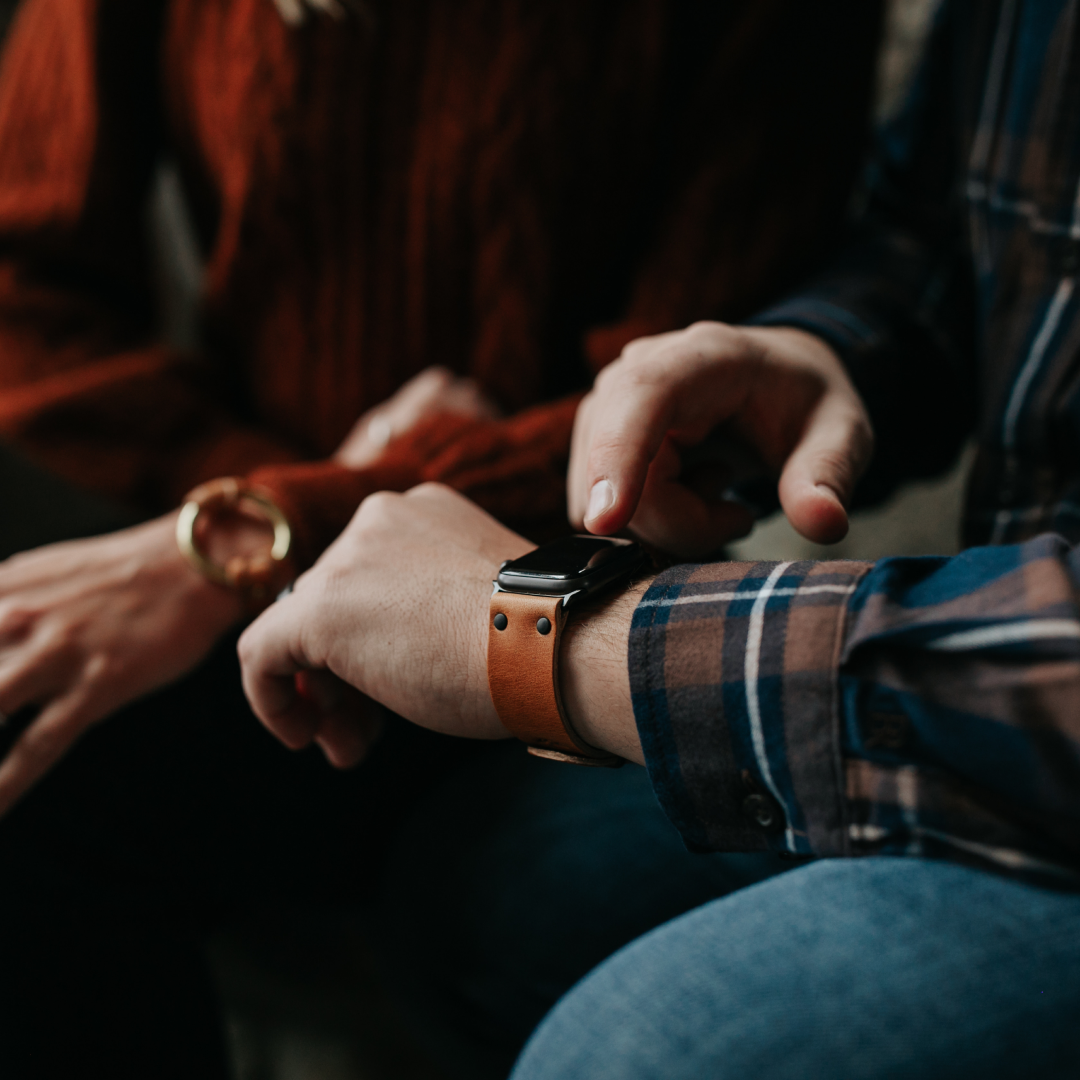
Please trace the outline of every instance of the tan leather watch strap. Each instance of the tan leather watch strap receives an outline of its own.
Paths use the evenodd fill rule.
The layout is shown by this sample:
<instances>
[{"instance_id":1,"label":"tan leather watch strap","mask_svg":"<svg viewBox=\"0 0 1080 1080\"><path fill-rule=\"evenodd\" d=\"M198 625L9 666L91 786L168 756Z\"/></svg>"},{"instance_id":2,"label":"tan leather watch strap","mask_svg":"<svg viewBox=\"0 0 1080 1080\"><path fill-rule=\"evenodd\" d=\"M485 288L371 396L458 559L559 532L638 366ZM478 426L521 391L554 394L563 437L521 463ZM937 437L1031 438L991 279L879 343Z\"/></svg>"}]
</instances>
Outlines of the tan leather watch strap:
<instances>
[{"instance_id":1,"label":"tan leather watch strap","mask_svg":"<svg viewBox=\"0 0 1080 1080\"><path fill-rule=\"evenodd\" d=\"M617 766L623 764L622 759L590 746L581 740L567 721L559 695L558 665L560 639L566 616L562 597L496 591L492 595L489 614L488 679L494 705L504 726L529 746L530 752L542 756L580 764Z\"/></svg>"}]
</instances>

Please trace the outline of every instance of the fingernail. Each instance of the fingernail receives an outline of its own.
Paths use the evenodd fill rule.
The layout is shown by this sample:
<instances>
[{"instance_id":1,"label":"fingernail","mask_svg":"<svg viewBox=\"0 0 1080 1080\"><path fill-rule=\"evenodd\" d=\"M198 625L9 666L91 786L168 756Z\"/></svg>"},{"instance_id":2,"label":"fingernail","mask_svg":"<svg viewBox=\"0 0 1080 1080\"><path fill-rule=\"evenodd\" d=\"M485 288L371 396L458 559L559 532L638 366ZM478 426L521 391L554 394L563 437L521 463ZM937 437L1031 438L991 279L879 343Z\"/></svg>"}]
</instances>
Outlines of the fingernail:
<instances>
[{"instance_id":1,"label":"fingernail","mask_svg":"<svg viewBox=\"0 0 1080 1080\"><path fill-rule=\"evenodd\" d=\"M588 505L585 515L585 521L592 520L602 514L612 506L615 500L615 494L612 484L606 479L595 482L591 490Z\"/></svg>"},{"instance_id":2,"label":"fingernail","mask_svg":"<svg viewBox=\"0 0 1080 1080\"><path fill-rule=\"evenodd\" d=\"M826 495L843 505L843 501L837 491L826 484L819 483L815 485L815 489Z\"/></svg>"}]
</instances>

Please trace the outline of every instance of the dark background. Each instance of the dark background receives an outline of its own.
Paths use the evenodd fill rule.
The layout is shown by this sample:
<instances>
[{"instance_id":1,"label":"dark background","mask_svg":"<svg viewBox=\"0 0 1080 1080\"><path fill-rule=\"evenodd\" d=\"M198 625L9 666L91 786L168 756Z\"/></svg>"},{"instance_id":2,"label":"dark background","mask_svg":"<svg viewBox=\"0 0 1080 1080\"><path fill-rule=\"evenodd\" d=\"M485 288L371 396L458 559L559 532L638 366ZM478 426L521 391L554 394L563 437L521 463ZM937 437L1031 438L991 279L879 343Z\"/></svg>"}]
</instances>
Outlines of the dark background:
<instances>
[{"instance_id":1,"label":"dark background","mask_svg":"<svg viewBox=\"0 0 1080 1080\"><path fill-rule=\"evenodd\" d=\"M5 32L9 23L15 8L17 0L0 0L0 37Z\"/></svg>"}]
</instances>

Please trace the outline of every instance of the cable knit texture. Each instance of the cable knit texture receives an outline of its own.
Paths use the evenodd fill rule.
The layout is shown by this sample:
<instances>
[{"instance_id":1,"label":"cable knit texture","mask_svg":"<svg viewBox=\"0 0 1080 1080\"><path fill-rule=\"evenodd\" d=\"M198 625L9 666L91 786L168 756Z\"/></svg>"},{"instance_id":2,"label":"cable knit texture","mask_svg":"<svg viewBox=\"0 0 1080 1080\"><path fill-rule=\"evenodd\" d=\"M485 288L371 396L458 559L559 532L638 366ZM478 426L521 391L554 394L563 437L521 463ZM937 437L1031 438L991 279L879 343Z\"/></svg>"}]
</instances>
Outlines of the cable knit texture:
<instances>
[{"instance_id":1,"label":"cable knit texture","mask_svg":"<svg viewBox=\"0 0 1080 1080\"><path fill-rule=\"evenodd\" d=\"M250 473L289 507L310 560L335 536L365 493L433 478L453 483L517 526L538 534L559 519L575 392L630 339L706 317L739 318L792 282L836 234L863 141L880 5L861 0L814 6L762 0L718 4L673 0L378 0L341 6L341 19L313 11L292 26L270 0L24 0L4 49L0 87L0 434L58 472L88 487L154 509L170 506L193 484L218 474ZM144 207L156 161L165 153L177 162L205 258L201 353L183 356L158 344L148 275ZM375 467L354 473L325 462L357 417L434 362L474 376L511 416L499 423L442 418L393 443Z\"/></svg>"}]
</instances>

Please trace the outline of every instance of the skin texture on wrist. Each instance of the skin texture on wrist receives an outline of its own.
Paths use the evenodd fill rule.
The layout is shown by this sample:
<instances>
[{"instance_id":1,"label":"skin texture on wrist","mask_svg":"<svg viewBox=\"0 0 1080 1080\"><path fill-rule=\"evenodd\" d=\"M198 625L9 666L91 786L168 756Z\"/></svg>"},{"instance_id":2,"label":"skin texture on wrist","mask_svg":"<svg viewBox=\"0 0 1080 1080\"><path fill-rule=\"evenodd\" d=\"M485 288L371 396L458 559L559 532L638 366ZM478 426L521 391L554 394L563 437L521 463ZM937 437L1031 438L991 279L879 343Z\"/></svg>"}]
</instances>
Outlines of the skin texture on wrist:
<instances>
[{"instance_id":1,"label":"skin texture on wrist","mask_svg":"<svg viewBox=\"0 0 1080 1080\"><path fill-rule=\"evenodd\" d=\"M645 764L633 712L627 663L629 633L634 611L651 582L651 577L637 582L621 592L592 601L571 614L564 632L559 662L560 689L564 707L573 727L585 742L638 764Z\"/></svg>"}]
</instances>

